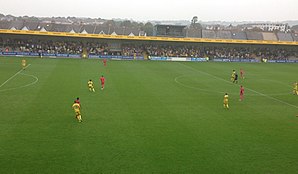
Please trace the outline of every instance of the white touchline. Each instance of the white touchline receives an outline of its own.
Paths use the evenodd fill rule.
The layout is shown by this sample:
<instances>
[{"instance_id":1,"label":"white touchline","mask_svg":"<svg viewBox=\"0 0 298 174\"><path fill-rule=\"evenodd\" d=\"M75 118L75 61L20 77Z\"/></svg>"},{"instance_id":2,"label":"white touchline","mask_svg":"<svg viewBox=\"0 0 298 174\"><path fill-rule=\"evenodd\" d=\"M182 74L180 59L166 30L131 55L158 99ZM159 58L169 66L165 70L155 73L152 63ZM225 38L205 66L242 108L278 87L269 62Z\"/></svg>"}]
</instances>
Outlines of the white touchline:
<instances>
[{"instance_id":1,"label":"white touchline","mask_svg":"<svg viewBox=\"0 0 298 174\"><path fill-rule=\"evenodd\" d=\"M294 105L278 99L267 95L262 93L246 87L246 89L251 91L255 93L268 98L279 102L287 105L290 106L297 108L298 108L298 106ZM212 77L225 82L230 83L232 82L226 80L213 75L205 72L203 72L194 68L181 63L179 64L183 65L188 68L207 75L212 76Z\"/></svg>"},{"instance_id":2,"label":"white touchline","mask_svg":"<svg viewBox=\"0 0 298 174\"><path fill-rule=\"evenodd\" d=\"M23 69L22 69L16 73L11 77L4 82L0 85L0 88L3 86L10 80L23 71ZM31 64L28 64L25 68L29 67Z\"/></svg>"}]
</instances>

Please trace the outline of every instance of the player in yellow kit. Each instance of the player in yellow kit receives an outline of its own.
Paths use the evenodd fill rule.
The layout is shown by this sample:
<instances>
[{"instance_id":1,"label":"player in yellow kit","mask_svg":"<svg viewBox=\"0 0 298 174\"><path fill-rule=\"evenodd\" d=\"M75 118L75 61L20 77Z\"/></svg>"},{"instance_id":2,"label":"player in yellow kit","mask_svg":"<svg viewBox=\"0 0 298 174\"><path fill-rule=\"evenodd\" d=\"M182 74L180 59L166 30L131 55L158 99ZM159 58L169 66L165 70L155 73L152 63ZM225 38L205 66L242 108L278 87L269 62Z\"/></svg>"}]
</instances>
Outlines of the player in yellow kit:
<instances>
[{"instance_id":1,"label":"player in yellow kit","mask_svg":"<svg viewBox=\"0 0 298 174\"><path fill-rule=\"evenodd\" d=\"M88 87L90 92L91 91L95 92L94 86L92 81L91 78L88 82Z\"/></svg>"},{"instance_id":2,"label":"player in yellow kit","mask_svg":"<svg viewBox=\"0 0 298 174\"><path fill-rule=\"evenodd\" d=\"M236 72L237 71L233 70L231 76L231 80L234 84L235 78Z\"/></svg>"},{"instance_id":3,"label":"player in yellow kit","mask_svg":"<svg viewBox=\"0 0 298 174\"><path fill-rule=\"evenodd\" d=\"M80 104L75 101L74 100L74 105L73 103L72 107L74 110L76 117L76 119L80 122L82 122L82 117L80 111Z\"/></svg>"},{"instance_id":4,"label":"player in yellow kit","mask_svg":"<svg viewBox=\"0 0 298 174\"><path fill-rule=\"evenodd\" d=\"M294 85L293 89L293 93L294 95L298 95L298 82L296 82L292 85Z\"/></svg>"},{"instance_id":5,"label":"player in yellow kit","mask_svg":"<svg viewBox=\"0 0 298 174\"><path fill-rule=\"evenodd\" d=\"M229 109L228 100L228 95L229 94L225 93L223 103L224 108Z\"/></svg>"},{"instance_id":6,"label":"player in yellow kit","mask_svg":"<svg viewBox=\"0 0 298 174\"><path fill-rule=\"evenodd\" d=\"M23 70L25 69L26 65L26 60L24 59L22 59L22 64L21 62Z\"/></svg>"}]
</instances>

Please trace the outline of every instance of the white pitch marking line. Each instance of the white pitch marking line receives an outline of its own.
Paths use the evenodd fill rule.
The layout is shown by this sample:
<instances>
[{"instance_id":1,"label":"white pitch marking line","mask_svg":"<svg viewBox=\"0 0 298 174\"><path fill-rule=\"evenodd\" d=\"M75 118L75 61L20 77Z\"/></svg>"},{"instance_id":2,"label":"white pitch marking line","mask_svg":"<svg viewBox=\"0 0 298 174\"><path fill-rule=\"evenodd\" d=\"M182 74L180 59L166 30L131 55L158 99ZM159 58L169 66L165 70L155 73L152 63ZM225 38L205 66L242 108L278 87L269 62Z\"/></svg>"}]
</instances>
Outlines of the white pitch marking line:
<instances>
[{"instance_id":1,"label":"white pitch marking line","mask_svg":"<svg viewBox=\"0 0 298 174\"><path fill-rule=\"evenodd\" d=\"M209 92L209 96L211 91L213 94L214 92L214 90L209 90L196 87L187 85L183 83L179 82L179 80L178 79L182 77L186 76L188 75L182 75L175 77L174 81L176 81L174 82L188 88L202 91ZM291 94L291 92L286 92L288 93L276 93L268 94L266 95L275 96L282 96ZM257 93L255 94L246 94L246 96L257 96L261 95ZM221 94L226 92L221 91L218 91L214 93L219 93ZM228 93L231 94L236 95L239 93Z\"/></svg>"},{"instance_id":2,"label":"white pitch marking line","mask_svg":"<svg viewBox=\"0 0 298 174\"><path fill-rule=\"evenodd\" d=\"M287 105L290 106L297 108L298 108L298 106L294 105L278 99L267 95L262 93L246 87L246 89L251 90L249 91L255 92L255 93L268 98L279 102ZM231 83L231 82L226 80L213 75L205 72L200 71L194 68L181 63L178 63L182 65L183 65L188 68L194 70L203 74L205 74L211 76L216 79L229 83Z\"/></svg>"},{"instance_id":3,"label":"white pitch marking line","mask_svg":"<svg viewBox=\"0 0 298 174\"><path fill-rule=\"evenodd\" d=\"M11 77L4 82L0 85L0 88L5 85L8 81L12 79L24 70L22 69L16 73ZM25 68L29 67L31 64L28 64Z\"/></svg>"},{"instance_id":4,"label":"white pitch marking line","mask_svg":"<svg viewBox=\"0 0 298 174\"><path fill-rule=\"evenodd\" d=\"M0 88L0 92L8 91L22 88L30 86L36 84L38 81L39 80L36 76L22 73L19 74L24 75L32 77L36 80L35 81L28 84L16 87L12 88L4 89L1 90Z\"/></svg>"}]
</instances>

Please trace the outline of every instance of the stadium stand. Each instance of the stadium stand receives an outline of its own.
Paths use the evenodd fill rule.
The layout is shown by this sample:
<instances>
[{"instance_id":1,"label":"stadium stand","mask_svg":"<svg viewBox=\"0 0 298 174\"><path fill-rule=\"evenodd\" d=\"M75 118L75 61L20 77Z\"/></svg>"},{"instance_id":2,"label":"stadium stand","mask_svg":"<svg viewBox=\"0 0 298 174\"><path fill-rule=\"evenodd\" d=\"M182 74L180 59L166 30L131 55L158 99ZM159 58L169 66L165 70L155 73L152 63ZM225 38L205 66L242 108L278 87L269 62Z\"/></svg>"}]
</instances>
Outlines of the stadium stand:
<instances>
[{"instance_id":1,"label":"stadium stand","mask_svg":"<svg viewBox=\"0 0 298 174\"><path fill-rule=\"evenodd\" d=\"M83 50L87 50L88 53L92 55L106 55L129 56L141 56L145 53L150 56L171 57L208 57L212 59L217 58L240 59L259 59L263 58L272 59L281 59L281 60L294 58L298 59L298 51L294 45L289 47L285 46L277 47L273 45L269 46L261 45L241 45L211 44L190 44L192 43L185 44L181 44L161 42L155 43L137 42L139 43L129 42L109 41L109 42L102 40L83 39L74 38L65 40L65 38L33 37L27 36L26 38L18 36L12 38L8 36L4 37L0 37L0 46L2 51L17 52L43 53L54 54L82 54Z\"/></svg>"},{"instance_id":2,"label":"stadium stand","mask_svg":"<svg viewBox=\"0 0 298 174\"><path fill-rule=\"evenodd\" d=\"M242 48L240 47L236 48L230 47L218 46L216 47L210 47L204 48L205 52L205 55L208 55L209 58L224 58L239 59L244 59L255 58L250 51L249 48Z\"/></svg>"},{"instance_id":3,"label":"stadium stand","mask_svg":"<svg viewBox=\"0 0 298 174\"><path fill-rule=\"evenodd\" d=\"M263 40L277 41L278 40L276 35L274 34L276 33L268 32L262 32L263 38Z\"/></svg>"},{"instance_id":4,"label":"stadium stand","mask_svg":"<svg viewBox=\"0 0 298 174\"><path fill-rule=\"evenodd\" d=\"M87 43L86 44L86 48L87 52L91 55L112 55L112 52L111 54L107 43L99 43L89 42Z\"/></svg>"},{"instance_id":5,"label":"stadium stand","mask_svg":"<svg viewBox=\"0 0 298 174\"><path fill-rule=\"evenodd\" d=\"M216 38L216 34L215 31L211 30L202 30L202 38L214 38L212 39Z\"/></svg>"},{"instance_id":6,"label":"stadium stand","mask_svg":"<svg viewBox=\"0 0 298 174\"><path fill-rule=\"evenodd\" d=\"M234 31L230 34L232 34L232 39L243 40L247 40L247 37L245 32L239 31Z\"/></svg>"},{"instance_id":7,"label":"stadium stand","mask_svg":"<svg viewBox=\"0 0 298 174\"><path fill-rule=\"evenodd\" d=\"M298 55L298 53L296 49L294 48L276 48L272 47L270 48L266 47L268 48L256 48L254 51L257 57L262 58L278 60L284 60L293 59L297 59Z\"/></svg>"},{"instance_id":8,"label":"stadium stand","mask_svg":"<svg viewBox=\"0 0 298 174\"><path fill-rule=\"evenodd\" d=\"M89 23L83 23L81 19L71 18L55 18L55 21L51 18L47 18L43 20L36 18L17 19L7 20L0 20L0 29L25 30L57 32L86 33L84 34L107 34L133 36L150 36L143 30L135 26L127 26L123 27L118 23L112 21L108 22L101 21L103 22L91 23L95 20L90 19ZM296 34L284 33L265 32L247 31L245 32L235 28L234 29L231 27L224 30L211 30L194 28L190 26L183 29L183 33L180 37L199 38L222 39L249 40L257 40L280 41L298 41Z\"/></svg>"},{"instance_id":9,"label":"stadium stand","mask_svg":"<svg viewBox=\"0 0 298 174\"><path fill-rule=\"evenodd\" d=\"M248 40L263 40L263 36L261 32L255 32L247 31L246 34Z\"/></svg>"},{"instance_id":10,"label":"stadium stand","mask_svg":"<svg viewBox=\"0 0 298 174\"><path fill-rule=\"evenodd\" d=\"M203 48L198 46L194 46L176 45L144 45L144 51L145 51L151 56L173 57L203 57L204 55Z\"/></svg>"},{"instance_id":11,"label":"stadium stand","mask_svg":"<svg viewBox=\"0 0 298 174\"><path fill-rule=\"evenodd\" d=\"M231 31L217 31L216 34L216 38L225 39L232 39L232 36Z\"/></svg>"},{"instance_id":12,"label":"stadium stand","mask_svg":"<svg viewBox=\"0 0 298 174\"><path fill-rule=\"evenodd\" d=\"M277 33L277 37L279 41L293 41L293 38L291 34L289 33Z\"/></svg>"}]
</instances>

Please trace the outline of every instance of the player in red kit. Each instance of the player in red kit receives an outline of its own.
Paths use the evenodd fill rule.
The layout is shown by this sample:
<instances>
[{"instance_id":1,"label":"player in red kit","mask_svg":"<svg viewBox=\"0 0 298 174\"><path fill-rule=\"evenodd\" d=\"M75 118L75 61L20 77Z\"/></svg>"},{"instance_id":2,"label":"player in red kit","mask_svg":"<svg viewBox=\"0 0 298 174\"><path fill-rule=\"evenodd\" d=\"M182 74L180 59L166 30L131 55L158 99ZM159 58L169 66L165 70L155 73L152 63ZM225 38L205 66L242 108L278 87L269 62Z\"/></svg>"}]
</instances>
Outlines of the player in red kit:
<instances>
[{"instance_id":1,"label":"player in red kit","mask_svg":"<svg viewBox=\"0 0 298 174\"><path fill-rule=\"evenodd\" d=\"M75 101L76 103L80 104L80 100L78 96Z\"/></svg>"},{"instance_id":2,"label":"player in red kit","mask_svg":"<svg viewBox=\"0 0 298 174\"><path fill-rule=\"evenodd\" d=\"M239 101L242 101L244 98L244 88L241 84L240 89L240 97Z\"/></svg>"},{"instance_id":3,"label":"player in red kit","mask_svg":"<svg viewBox=\"0 0 298 174\"><path fill-rule=\"evenodd\" d=\"M241 79L244 79L244 70L242 69L240 69L240 75Z\"/></svg>"},{"instance_id":4,"label":"player in red kit","mask_svg":"<svg viewBox=\"0 0 298 174\"><path fill-rule=\"evenodd\" d=\"M104 88L105 81L105 77L103 75L100 77L101 85L101 90L105 89Z\"/></svg>"},{"instance_id":5,"label":"player in red kit","mask_svg":"<svg viewBox=\"0 0 298 174\"><path fill-rule=\"evenodd\" d=\"M75 102L79 104L81 108L80 99L78 96L75 101Z\"/></svg>"},{"instance_id":6,"label":"player in red kit","mask_svg":"<svg viewBox=\"0 0 298 174\"><path fill-rule=\"evenodd\" d=\"M107 63L107 59L105 58L104 57L103 62L104 66L108 65L105 63Z\"/></svg>"}]
</instances>

